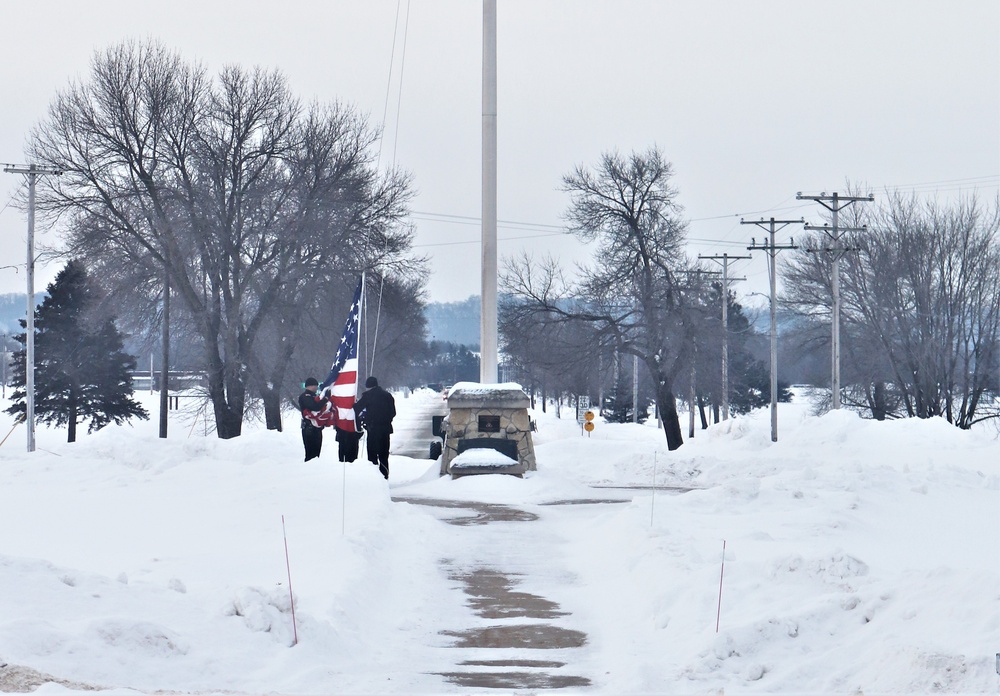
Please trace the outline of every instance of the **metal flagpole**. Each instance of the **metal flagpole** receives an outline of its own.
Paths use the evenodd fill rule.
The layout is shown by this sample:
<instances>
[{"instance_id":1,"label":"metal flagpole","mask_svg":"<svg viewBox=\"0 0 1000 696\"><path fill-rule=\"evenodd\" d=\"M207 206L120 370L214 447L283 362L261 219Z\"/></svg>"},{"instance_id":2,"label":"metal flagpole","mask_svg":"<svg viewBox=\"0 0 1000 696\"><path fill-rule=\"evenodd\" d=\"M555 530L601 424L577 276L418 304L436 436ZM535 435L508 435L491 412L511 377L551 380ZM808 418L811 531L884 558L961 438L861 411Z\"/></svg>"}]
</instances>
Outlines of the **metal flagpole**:
<instances>
[{"instance_id":1,"label":"metal flagpole","mask_svg":"<svg viewBox=\"0 0 1000 696\"><path fill-rule=\"evenodd\" d=\"M483 7L482 164L482 279L481 308L480 382L486 384L497 383L498 341L497 330L497 117L496 0L483 0Z\"/></svg>"}]
</instances>

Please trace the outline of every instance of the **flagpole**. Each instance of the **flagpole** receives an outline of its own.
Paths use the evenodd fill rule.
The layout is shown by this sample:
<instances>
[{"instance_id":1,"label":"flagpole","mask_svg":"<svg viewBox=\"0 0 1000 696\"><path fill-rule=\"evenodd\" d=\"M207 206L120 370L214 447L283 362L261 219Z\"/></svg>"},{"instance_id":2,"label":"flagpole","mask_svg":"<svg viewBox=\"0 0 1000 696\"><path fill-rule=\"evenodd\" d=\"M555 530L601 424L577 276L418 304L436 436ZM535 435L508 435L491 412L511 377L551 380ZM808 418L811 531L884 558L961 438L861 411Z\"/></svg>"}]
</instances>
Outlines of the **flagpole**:
<instances>
[{"instance_id":1,"label":"flagpole","mask_svg":"<svg viewBox=\"0 0 1000 696\"><path fill-rule=\"evenodd\" d=\"M366 274L363 270L361 278L361 290L359 298L360 305L358 309L358 326L357 332L359 344L362 333L362 325L366 303ZM342 470L342 537L346 532L346 477L347 463L345 460ZM360 359L356 372L354 401L357 401L358 376L360 373ZM357 420L355 420L355 431L357 431ZM367 349L365 355L367 362ZM359 440L359 450L360 448L360 438Z\"/></svg>"},{"instance_id":2,"label":"flagpole","mask_svg":"<svg viewBox=\"0 0 1000 696\"><path fill-rule=\"evenodd\" d=\"M368 271L361 271L361 306L358 310L358 335L361 335L361 324L365 312L368 308L368 298L367 291ZM368 443L368 430L361 430L361 436L358 440L358 456L360 457ZM344 502L342 507L346 519L347 513L347 462L344 462ZM358 384L361 380L361 370L359 365L357 375L354 380L354 400L358 401ZM368 361L368 355L366 351L365 356L365 364L366 372L371 375L371 365ZM355 415L354 424L354 430L357 431L358 427L357 415ZM373 344L372 349L372 360L375 361L375 348ZM378 344L378 338L376 334L374 343ZM346 522L341 526L346 527Z\"/></svg>"},{"instance_id":3,"label":"flagpole","mask_svg":"<svg viewBox=\"0 0 1000 696\"><path fill-rule=\"evenodd\" d=\"M362 324L365 324L365 314L368 310L368 296L364 293L368 293L368 271L361 271L361 305L358 309L358 336L361 336ZM371 374L371 363L375 358L375 350L373 346L371 359L368 358L368 334L365 334L365 372ZM358 401L358 382L361 377L361 362L359 359L358 364L358 376L354 381L354 400ZM374 341L378 342L378 336L376 336ZM364 328L367 328L367 323Z\"/></svg>"}]
</instances>

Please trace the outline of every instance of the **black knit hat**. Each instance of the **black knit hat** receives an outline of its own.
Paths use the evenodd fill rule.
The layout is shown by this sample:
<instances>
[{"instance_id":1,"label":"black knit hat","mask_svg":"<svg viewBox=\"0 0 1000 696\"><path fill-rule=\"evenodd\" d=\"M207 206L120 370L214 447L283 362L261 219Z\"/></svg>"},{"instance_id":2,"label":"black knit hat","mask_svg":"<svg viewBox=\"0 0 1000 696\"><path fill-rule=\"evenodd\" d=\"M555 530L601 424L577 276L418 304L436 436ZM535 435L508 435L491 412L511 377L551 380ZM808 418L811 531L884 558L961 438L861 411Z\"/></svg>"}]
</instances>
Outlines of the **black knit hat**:
<instances>
[{"instance_id":1,"label":"black knit hat","mask_svg":"<svg viewBox=\"0 0 1000 696\"><path fill-rule=\"evenodd\" d=\"M378 380L373 376L369 376L365 383L365 388L368 389L378 386Z\"/></svg>"},{"instance_id":2,"label":"black knit hat","mask_svg":"<svg viewBox=\"0 0 1000 696\"><path fill-rule=\"evenodd\" d=\"M319 383L318 383L317 379L313 378L314 377L310 377L306 379L304 383L306 387L313 386L318 386Z\"/></svg>"}]
</instances>

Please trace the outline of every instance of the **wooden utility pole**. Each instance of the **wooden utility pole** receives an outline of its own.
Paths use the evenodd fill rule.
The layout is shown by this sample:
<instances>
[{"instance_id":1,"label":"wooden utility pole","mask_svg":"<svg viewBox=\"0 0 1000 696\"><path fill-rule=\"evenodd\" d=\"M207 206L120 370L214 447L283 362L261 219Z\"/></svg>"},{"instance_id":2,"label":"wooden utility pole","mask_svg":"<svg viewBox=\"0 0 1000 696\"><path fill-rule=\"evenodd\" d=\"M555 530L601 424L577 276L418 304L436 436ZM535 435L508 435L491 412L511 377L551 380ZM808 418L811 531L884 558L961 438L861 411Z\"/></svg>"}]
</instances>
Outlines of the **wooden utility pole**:
<instances>
[{"instance_id":1,"label":"wooden utility pole","mask_svg":"<svg viewBox=\"0 0 1000 696\"><path fill-rule=\"evenodd\" d=\"M746 248L752 250L762 249L770 256L768 265L770 288L770 382L771 436L772 443L777 441L777 340L776 313L776 271L775 264L777 251L797 248L792 239L788 245L777 245L775 241L776 231L790 224L803 224L805 220L777 220L770 218L769 220L751 221L741 220L741 224L754 224L769 232L769 241L765 240L762 245L757 245L756 240L752 238L752 245Z\"/></svg>"},{"instance_id":2,"label":"wooden utility pole","mask_svg":"<svg viewBox=\"0 0 1000 696\"><path fill-rule=\"evenodd\" d=\"M26 174L28 182L28 220L26 272L27 282L25 384L26 402L27 452L35 452L35 416L34 361L34 313L35 309L34 294L34 234L35 212L35 190L37 177L42 174L61 175L62 170L40 167L33 164L25 166L9 165L4 168L5 173Z\"/></svg>"},{"instance_id":3,"label":"wooden utility pole","mask_svg":"<svg viewBox=\"0 0 1000 696\"><path fill-rule=\"evenodd\" d=\"M721 263L723 270L722 275L723 279L722 292L722 315L723 333L722 356L722 391L721 398L722 420L727 420L729 413L729 388L728 365L728 284L730 280L746 280L746 278L730 278L728 274L728 266L730 261L753 258L749 256L731 256L725 253L721 255L707 256L699 255L699 259L713 260Z\"/></svg>"},{"instance_id":4,"label":"wooden utility pole","mask_svg":"<svg viewBox=\"0 0 1000 696\"><path fill-rule=\"evenodd\" d=\"M804 229L808 231L823 231L832 241L832 246L819 250L832 254L831 284L832 298L832 308L831 327L832 339L831 362L831 387L832 409L839 409L841 404L840 393L840 304L839 261L851 248L840 245L842 232L866 231L866 227L840 227L839 222L839 211L848 207L856 202L874 202L874 195L862 196L841 196L835 191L831 196L824 193L816 195L804 195L800 192L796 195L796 200L812 200L818 202L832 212L832 225L814 226L806 225Z\"/></svg>"},{"instance_id":5,"label":"wooden utility pole","mask_svg":"<svg viewBox=\"0 0 1000 696\"><path fill-rule=\"evenodd\" d=\"M497 310L497 115L496 0L483 0L482 155L482 274L481 307L480 383L493 384L497 382L498 343Z\"/></svg>"},{"instance_id":6,"label":"wooden utility pole","mask_svg":"<svg viewBox=\"0 0 1000 696\"><path fill-rule=\"evenodd\" d=\"M633 417L631 422L638 423L639 421L638 417L639 401L639 387L638 383L639 373L639 359L638 355L633 355L632 388Z\"/></svg>"},{"instance_id":7,"label":"wooden utility pole","mask_svg":"<svg viewBox=\"0 0 1000 696\"><path fill-rule=\"evenodd\" d=\"M162 334L161 357L161 370L159 404L159 438L167 438L168 429L169 387L169 310L170 294L169 273L165 266L163 272Z\"/></svg>"}]
</instances>

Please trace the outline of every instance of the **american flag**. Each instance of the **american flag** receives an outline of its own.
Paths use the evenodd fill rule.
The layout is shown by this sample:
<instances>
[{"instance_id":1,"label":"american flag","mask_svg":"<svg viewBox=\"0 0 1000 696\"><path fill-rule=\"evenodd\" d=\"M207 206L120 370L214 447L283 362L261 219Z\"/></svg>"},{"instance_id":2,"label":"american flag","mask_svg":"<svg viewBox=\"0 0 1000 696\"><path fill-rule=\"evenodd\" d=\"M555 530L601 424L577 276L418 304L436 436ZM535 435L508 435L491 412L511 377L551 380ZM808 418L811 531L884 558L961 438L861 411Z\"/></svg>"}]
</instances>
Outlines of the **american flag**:
<instances>
[{"instance_id":1,"label":"american flag","mask_svg":"<svg viewBox=\"0 0 1000 696\"><path fill-rule=\"evenodd\" d=\"M320 393L329 391L333 408L336 409L336 426L342 430L353 432L357 431L353 407L357 392L358 354L358 343L364 280L362 276L356 289L351 307L331 370L319 388Z\"/></svg>"}]
</instances>

